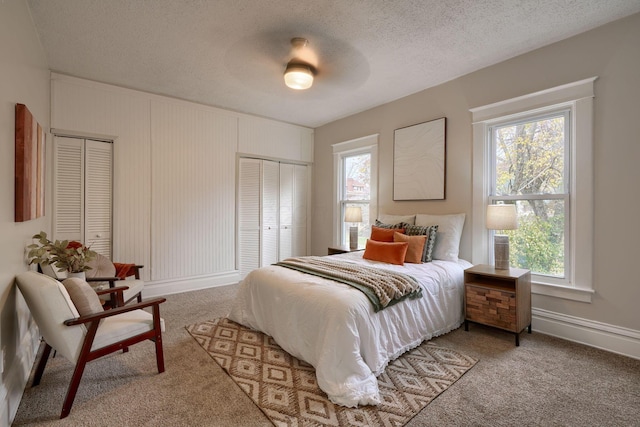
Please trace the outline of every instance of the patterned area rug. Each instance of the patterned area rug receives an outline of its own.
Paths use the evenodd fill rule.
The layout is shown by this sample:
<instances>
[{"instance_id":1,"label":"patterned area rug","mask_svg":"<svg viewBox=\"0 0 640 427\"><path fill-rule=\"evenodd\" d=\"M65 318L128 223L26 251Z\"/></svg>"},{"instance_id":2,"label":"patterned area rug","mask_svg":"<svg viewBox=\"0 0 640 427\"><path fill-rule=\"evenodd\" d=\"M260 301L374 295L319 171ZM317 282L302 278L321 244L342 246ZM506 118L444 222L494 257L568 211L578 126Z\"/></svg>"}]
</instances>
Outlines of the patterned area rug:
<instances>
[{"instance_id":1,"label":"patterned area rug","mask_svg":"<svg viewBox=\"0 0 640 427\"><path fill-rule=\"evenodd\" d=\"M276 426L403 426L430 402L474 366L477 360L455 351L443 348L427 342L405 354L389 364L385 371L377 379L383 403L377 406L364 406L356 408L348 408L331 403L324 392L317 386L314 367L288 354L269 336L245 327L225 318L210 321L191 325L185 327L193 337L231 377Z\"/></svg>"}]
</instances>

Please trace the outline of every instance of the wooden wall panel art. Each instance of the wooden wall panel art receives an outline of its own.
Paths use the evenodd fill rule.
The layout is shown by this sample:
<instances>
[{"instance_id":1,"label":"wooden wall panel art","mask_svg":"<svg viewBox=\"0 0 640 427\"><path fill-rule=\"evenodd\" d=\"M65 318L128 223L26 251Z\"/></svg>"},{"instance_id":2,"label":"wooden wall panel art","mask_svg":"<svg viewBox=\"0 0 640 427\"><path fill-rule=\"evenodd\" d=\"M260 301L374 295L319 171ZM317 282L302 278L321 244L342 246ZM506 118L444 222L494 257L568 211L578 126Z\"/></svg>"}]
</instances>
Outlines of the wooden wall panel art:
<instances>
[{"instance_id":1,"label":"wooden wall panel art","mask_svg":"<svg viewBox=\"0 0 640 427\"><path fill-rule=\"evenodd\" d=\"M15 113L15 222L24 222L44 216L45 171L45 133L41 127L24 104L16 104Z\"/></svg>"}]
</instances>

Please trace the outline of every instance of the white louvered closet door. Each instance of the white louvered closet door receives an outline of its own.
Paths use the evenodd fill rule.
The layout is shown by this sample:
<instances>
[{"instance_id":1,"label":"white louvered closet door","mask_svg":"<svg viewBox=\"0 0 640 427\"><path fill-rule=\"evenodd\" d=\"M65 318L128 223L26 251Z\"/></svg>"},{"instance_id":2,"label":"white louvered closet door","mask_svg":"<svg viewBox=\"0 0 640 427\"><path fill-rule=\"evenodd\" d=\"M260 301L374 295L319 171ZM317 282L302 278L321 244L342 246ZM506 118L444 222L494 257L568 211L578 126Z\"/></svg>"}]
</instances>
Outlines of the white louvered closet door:
<instances>
[{"instance_id":1,"label":"white louvered closet door","mask_svg":"<svg viewBox=\"0 0 640 427\"><path fill-rule=\"evenodd\" d=\"M238 263L242 279L252 270L262 266L266 266L292 256L303 256L307 254L307 222L308 208L307 189L308 183L307 166L257 159L239 158L238 193Z\"/></svg>"},{"instance_id":2,"label":"white louvered closet door","mask_svg":"<svg viewBox=\"0 0 640 427\"><path fill-rule=\"evenodd\" d=\"M111 258L112 212L112 189L113 143L56 136L54 140L53 227L53 238L61 240L78 240L91 247L95 251Z\"/></svg>"},{"instance_id":3,"label":"white louvered closet door","mask_svg":"<svg viewBox=\"0 0 640 427\"><path fill-rule=\"evenodd\" d=\"M84 170L85 166L84 159L84 140L74 138L54 137L54 152L53 173L54 177L53 194L53 225L52 238L60 240L74 240L83 241L84 235Z\"/></svg>"},{"instance_id":4,"label":"white louvered closet door","mask_svg":"<svg viewBox=\"0 0 640 427\"><path fill-rule=\"evenodd\" d=\"M260 220L261 216L260 212L261 166L261 161L254 159L239 159L238 192L238 266L243 279L250 271L260 266Z\"/></svg>"},{"instance_id":5,"label":"white louvered closet door","mask_svg":"<svg viewBox=\"0 0 640 427\"><path fill-rule=\"evenodd\" d=\"M95 251L111 259L112 235L112 188L113 144L85 139L85 244Z\"/></svg>"},{"instance_id":6,"label":"white louvered closet door","mask_svg":"<svg viewBox=\"0 0 640 427\"><path fill-rule=\"evenodd\" d=\"M262 160L262 180L261 203L262 216L261 231L261 266L266 266L274 263L278 261L279 214L279 181L280 177L279 170L279 162Z\"/></svg>"},{"instance_id":7,"label":"white louvered closet door","mask_svg":"<svg viewBox=\"0 0 640 427\"><path fill-rule=\"evenodd\" d=\"M280 203L279 248L279 261L292 256L292 239L294 191L294 165L282 163L280 166Z\"/></svg>"},{"instance_id":8,"label":"white louvered closet door","mask_svg":"<svg viewBox=\"0 0 640 427\"><path fill-rule=\"evenodd\" d=\"M308 189L308 167L304 165L295 165L293 169L293 203L292 226L292 236L291 238L292 256L307 256L307 228L308 206L308 199L307 195Z\"/></svg>"}]
</instances>

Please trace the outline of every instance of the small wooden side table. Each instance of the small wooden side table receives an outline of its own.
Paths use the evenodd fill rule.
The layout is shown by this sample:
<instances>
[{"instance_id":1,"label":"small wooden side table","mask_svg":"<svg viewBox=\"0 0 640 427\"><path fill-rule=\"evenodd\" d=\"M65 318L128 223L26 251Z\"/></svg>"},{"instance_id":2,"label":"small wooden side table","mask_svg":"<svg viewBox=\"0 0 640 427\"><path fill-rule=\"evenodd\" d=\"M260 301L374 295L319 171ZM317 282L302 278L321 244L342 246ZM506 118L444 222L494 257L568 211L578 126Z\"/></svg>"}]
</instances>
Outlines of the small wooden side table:
<instances>
[{"instance_id":1,"label":"small wooden side table","mask_svg":"<svg viewBox=\"0 0 640 427\"><path fill-rule=\"evenodd\" d=\"M526 327L531 334L531 276L529 270L513 268L502 270L490 265L480 264L465 270L464 275L465 292L464 296L465 314L465 331L468 331L468 322L473 322L499 328L515 334L515 345L519 347L519 335Z\"/></svg>"},{"instance_id":2,"label":"small wooden side table","mask_svg":"<svg viewBox=\"0 0 640 427\"><path fill-rule=\"evenodd\" d=\"M336 246L328 247L328 255L331 255L340 254L352 252L359 251L363 250L363 248L349 249L351 248L347 245L338 245L340 246Z\"/></svg>"}]
</instances>

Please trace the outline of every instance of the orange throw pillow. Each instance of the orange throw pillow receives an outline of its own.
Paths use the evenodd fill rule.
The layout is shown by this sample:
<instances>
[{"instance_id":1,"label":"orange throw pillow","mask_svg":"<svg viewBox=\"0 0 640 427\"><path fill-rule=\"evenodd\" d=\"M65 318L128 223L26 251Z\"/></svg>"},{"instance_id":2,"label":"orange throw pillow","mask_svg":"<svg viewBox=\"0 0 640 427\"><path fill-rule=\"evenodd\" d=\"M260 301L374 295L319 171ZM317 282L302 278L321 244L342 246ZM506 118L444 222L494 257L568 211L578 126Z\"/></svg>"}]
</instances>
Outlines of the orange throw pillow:
<instances>
[{"instance_id":1,"label":"orange throw pillow","mask_svg":"<svg viewBox=\"0 0 640 427\"><path fill-rule=\"evenodd\" d=\"M382 242L394 242L394 232L404 233L406 229L400 228L395 228L391 229L372 226L371 229L371 235L369 239Z\"/></svg>"},{"instance_id":2,"label":"orange throw pillow","mask_svg":"<svg viewBox=\"0 0 640 427\"><path fill-rule=\"evenodd\" d=\"M404 261L409 244L406 242L401 242L397 243L393 242L381 242L369 239L368 238L363 256L364 260L365 259L399 265L404 265Z\"/></svg>"},{"instance_id":3,"label":"orange throw pillow","mask_svg":"<svg viewBox=\"0 0 640 427\"><path fill-rule=\"evenodd\" d=\"M396 232L394 235L394 242L404 242L408 243L408 248L405 257L404 262L409 263L422 263L422 258L424 249L428 236L424 235L414 236L409 236Z\"/></svg>"}]
</instances>

